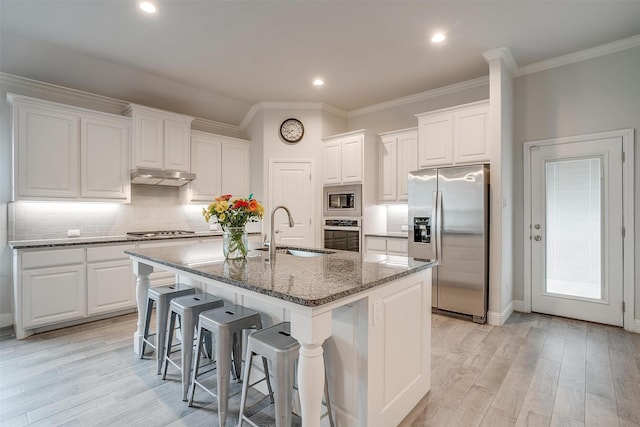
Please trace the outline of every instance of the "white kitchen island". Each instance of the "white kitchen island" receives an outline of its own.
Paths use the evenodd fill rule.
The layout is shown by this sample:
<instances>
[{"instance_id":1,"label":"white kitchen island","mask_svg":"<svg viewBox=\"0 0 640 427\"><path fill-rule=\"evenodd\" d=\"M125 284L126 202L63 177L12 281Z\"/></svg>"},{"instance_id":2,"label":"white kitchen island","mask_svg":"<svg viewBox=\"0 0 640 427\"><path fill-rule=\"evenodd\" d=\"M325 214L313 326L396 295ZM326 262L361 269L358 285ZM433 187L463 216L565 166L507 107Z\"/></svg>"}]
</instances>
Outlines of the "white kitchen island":
<instances>
[{"instance_id":1,"label":"white kitchen island","mask_svg":"<svg viewBox=\"0 0 640 427\"><path fill-rule=\"evenodd\" d=\"M417 261L411 258L337 251L317 256L297 256L280 252L271 264L267 252L253 249L246 260L224 261L220 242L208 244L128 250L137 279L138 328L134 335L134 352L140 354L144 313L150 273L158 269L173 271L180 281L221 297L230 303L243 305L261 312L265 324L291 321L291 334L301 343L298 374L301 414L304 426L320 426L321 404L323 393L325 358L334 414L338 426L396 426L430 389L431 268L436 262Z\"/></svg>"}]
</instances>

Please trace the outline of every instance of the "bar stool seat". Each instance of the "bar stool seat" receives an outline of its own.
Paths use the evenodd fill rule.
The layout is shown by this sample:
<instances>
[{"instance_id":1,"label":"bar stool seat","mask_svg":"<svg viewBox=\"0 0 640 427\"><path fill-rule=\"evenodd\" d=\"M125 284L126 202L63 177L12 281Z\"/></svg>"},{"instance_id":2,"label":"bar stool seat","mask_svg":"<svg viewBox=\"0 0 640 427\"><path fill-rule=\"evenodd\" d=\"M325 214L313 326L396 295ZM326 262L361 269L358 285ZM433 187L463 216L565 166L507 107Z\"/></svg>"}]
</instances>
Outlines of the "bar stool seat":
<instances>
[{"instance_id":1,"label":"bar stool seat","mask_svg":"<svg viewBox=\"0 0 640 427\"><path fill-rule=\"evenodd\" d=\"M148 345L155 350L155 354L157 365L157 374L160 375L164 358L165 344L167 325L167 321L169 313L169 304L172 299L183 296L195 294L194 288L181 283L177 283L172 285L150 288L147 293L147 304L146 309L144 331L142 343L142 349L140 357L142 359L145 353L145 347ZM154 303L156 307L156 325L155 332L150 333L151 316ZM151 336L155 336L155 343L150 341Z\"/></svg>"},{"instance_id":2,"label":"bar stool seat","mask_svg":"<svg viewBox=\"0 0 640 427\"><path fill-rule=\"evenodd\" d=\"M259 427L244 414L248 388L258 383L249 384L253 356L258 355L271 361L271 374L273 375L275 395L272 399L272 403L275 399L275 409L276 427L285 427L291 426L292 402L295 374L295 363L298 359L300 346L297 340L290 335L290 322L284 322L252 333L248 339L240 407L238 427L241 427L243 422L247 422L255 427ZM331 407L325 366L325 379L324 394L327 411L325 415L329 417L330 426L334 427L334 424ZM269 373L265 370L265 379L269 378ZM269 393L273 392L269 388Z\"/></svg>"},{"instance_id":3,"label":"bar stool seat","mask_svg":"<svg viewBox=\"0 0 640 427\"><path fill-rule=\"evenodd\" d=\"M194 331L197 326L200 313L223 306L224 304L223 300L213 295L206 293L200 293L198 294L184 296L172 299L170 303L170 313L169 332L167 340L164 361L164 370L162 378L164 380L166 376L168 365L172 364L181 371L181 377L183 391L181 400L186 401L191 373L193 358L193 349ZM170 359L176 316L180 316L182 336L180 344L181 358L180 367Z\"/></svg>"},{"instance_id":4,"label":"bar stool seat","mask_svg":"<svg viewBox=\"0 0 640 427\"><path fill-rule=\"evenodd\" d=\"M260 314L255 311L239 305L233 305L202 312L199 317L195 367L192 374L189 406L192 406L195 390L197 386L218 399L218 411L219 425L224 426L226 422L229 396L231 358L233 354L234 370L234 375L239 381L241 377L242 339L243 329L261 329L262 325ZM217 381L217 395L205 386L198 378L200 366L200 357L203 344L203 337L206 332L210 332L215 342L215 354ZM264 365L266 369L266 360L263 360Z\"/></svg>"}]
</instances>

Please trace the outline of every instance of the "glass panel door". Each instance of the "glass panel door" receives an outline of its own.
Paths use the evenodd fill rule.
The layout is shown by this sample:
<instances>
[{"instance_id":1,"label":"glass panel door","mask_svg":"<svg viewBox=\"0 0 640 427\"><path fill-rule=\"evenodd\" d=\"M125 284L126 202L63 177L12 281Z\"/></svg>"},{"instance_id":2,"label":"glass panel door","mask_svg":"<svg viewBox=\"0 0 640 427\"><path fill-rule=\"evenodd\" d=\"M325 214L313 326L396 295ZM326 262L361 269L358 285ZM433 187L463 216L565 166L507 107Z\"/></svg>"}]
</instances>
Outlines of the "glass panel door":
<instances>
[{"instance_id":1,"label":"glass panel door","mask_svg":"<svg viewBox=\"0 0 640 427\"><path fill-rule=\"evenodd\" d=\"M532 311L615 325L622 325L623 276L622 197L622 138L602 138L568 143L543 145L531 148L531 241L531 295Z\"/></svg>"},{"instance_id":2,"label":"glass panel door","mask_svg":"<svg viewBox=\"0 0 640 427\"><path fill-rule=\"evenodd\" d=\"M585 298L602 299L602 214L601 157L571 160L554 160L546 162L546 292Z\"/></svg>"}]
</instances>

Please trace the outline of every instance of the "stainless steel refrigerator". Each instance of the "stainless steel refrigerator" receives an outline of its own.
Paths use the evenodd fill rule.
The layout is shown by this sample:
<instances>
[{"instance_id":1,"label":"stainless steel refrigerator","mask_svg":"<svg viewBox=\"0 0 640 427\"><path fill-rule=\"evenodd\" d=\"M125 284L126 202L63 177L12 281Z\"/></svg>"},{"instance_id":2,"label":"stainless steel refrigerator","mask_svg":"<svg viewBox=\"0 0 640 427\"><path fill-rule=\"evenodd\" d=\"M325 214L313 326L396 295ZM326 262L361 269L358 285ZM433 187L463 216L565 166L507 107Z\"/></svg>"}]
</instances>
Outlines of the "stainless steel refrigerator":
<instances>
[{"instance_id":1,"label":"stainless steel refrigerator","mask_svg":"<svg viewBox=\"0 0 640 427\"><path fill-rule=\"evenodd\" d=\"M439 310L473 316L473 322L486 323L489 271L489 165L472 165L418 170L409 174L408 193L409 256L424 259L437 259L440 265L433 269L432 305L435 310Z\"/></svg>"}]
</instances>

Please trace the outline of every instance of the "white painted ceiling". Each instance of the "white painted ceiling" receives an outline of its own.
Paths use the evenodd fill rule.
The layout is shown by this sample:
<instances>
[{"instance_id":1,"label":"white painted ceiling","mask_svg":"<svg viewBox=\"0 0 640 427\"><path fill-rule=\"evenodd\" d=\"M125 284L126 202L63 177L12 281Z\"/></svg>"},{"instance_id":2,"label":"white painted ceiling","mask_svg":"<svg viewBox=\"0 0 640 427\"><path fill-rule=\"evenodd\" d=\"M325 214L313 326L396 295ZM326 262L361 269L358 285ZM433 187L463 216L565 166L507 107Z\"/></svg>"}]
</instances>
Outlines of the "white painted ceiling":
<instances>
[{"instance_id":1,"label":"white painted ceiling","mask_svg":"<svg viewBox=\"0 0 640 427\"><path fill-rule=\"evenodd\" d=\"M489 70L481 53L497 47L509 47L518 65L522 66L640 34L640 1L529 1L525 0L495 1L271 1L213 1L159 0L159 14L144 17L133 0L0 0L0 35L14 43L20 39L44 43L154 75L229 100L232 112L223 113L224 106L201 117L238 124L252 104L262 101L292 101L323 102L347 111L486 75ZM0 68L4 72L45 79L52 60L45 55L27 61L15 53L4 56ZM127 96L114 87L96 85L97 93L127 100ZM440 45L433 45L429 40L434 31L444 31L449 38ZM323 88L312 87L311 80L319 75L327 81ZM162 96L162 87L158 84L156 96ZM8 52L11 46L3 45Z\"/></svg>"}]
</instances>

